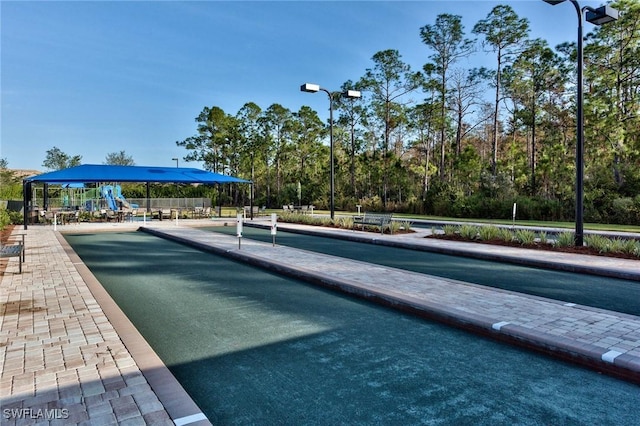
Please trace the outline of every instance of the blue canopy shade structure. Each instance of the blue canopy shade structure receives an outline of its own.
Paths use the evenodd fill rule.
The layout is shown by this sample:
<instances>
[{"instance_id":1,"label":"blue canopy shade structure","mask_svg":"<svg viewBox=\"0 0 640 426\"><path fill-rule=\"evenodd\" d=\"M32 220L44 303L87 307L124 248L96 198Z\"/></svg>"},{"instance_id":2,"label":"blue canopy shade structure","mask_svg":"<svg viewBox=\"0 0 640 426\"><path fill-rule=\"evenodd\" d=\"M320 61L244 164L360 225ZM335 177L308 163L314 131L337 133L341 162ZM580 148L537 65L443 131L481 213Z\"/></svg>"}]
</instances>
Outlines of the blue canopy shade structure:
<instances>
[{"instance_id":1,"label":"blue canopy shade structure","mask_svg":"<svg viewBox=\"0 0 640 426\"><path fill-rule=\"evenodd\" d=\"M220 185L235 183L248 184L252 185L251 181L194 168L162 167L105 165L95 165L87 164L33 176L23 179L24 228L27 229L28 218L27 214L31 199L31 186L35 183L66 185L96 182L142 182L147 183L147 200L149 191L149 183L171 183Z\"/></svg>"},{"instance_id":2,"label":"blue canopy shade structure","mask_svg":"<svg viewBox=\"0 0 640 426\"><path fill-rule=\"evenodd\" d=\"M23 179L25 183L34 182L62 184L67 183L108 182L143 182L166 183L189 183L212 184L243 183L252 183L247 180L193 168L161 167L104 165L93 165L87 164L33 176Z\"/></svg>"}]
</instances>

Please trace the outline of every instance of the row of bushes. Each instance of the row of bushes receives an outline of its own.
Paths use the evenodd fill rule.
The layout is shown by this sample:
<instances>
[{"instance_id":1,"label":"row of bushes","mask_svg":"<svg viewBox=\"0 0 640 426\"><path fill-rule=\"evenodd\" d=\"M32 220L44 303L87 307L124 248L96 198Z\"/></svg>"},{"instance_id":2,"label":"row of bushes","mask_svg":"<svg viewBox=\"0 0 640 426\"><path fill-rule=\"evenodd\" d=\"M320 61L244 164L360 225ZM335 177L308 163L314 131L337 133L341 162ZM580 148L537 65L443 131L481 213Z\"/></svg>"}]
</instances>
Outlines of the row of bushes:
<instances>
[{"instance_id":1,"label":"row of bushes","mask_svg":"<svg viewBox=\"0 0 640 426\"><path fill-rule=\"evenodd\" d=\"M376 196L358 199L348 198L338 198L336 205L339 210L356 211L356 205L360 205L363 211L382 211L457 218L512 219L513 204L517 204L517 220L553 221L572 221L575 217L575 200L560 200L525 196L503 197L493 197L482 194L468 195L454 191L444 191L431 194L424 200L413 198L401 203L384 203L382 199ZM634 225L640 225L640 195L634 197L616 198L600 197L596 199L585 198L584 220L593 223L604 223Z\"/></svg>"},{"instance_id":2,"label":"row of bushes","mask_svg":"<svg viewBox=\"0 0 640 426\"><path fill-rule=\"evenodd\" d=\"M536 244L550 244L557 247L569 247L574 245L575 237L574 232L562 232L556 235L552 238L545 232L536 232L526 229L519 229L513 230L506 228L492 225L486 226L482 226L463 224L465 225L444 225L443 230L444 234L448 236L458 235L463 238L469 240L488 241L497 240L512 243L518 243L526 246ZM600 253L604 254L609 253L622 253L635 256L640 257L640 241L632 239L614 238L609 238L596 234L587 234L584 239L585 245L596 250Z\"/></svg>"},{"instance_id":3,"label":"row of bushes","mask_svg":"<svg viewBox=\"0 0 640 426\"><path fill-rule=\"evenodd\" d=\"M8 225L12 224L19 225L23 223L23 218L22 213L8 210L4 209L0 209L0 229L4 229Z\"/></svg>"},{"instance_id":4,"label":"row of bushes","mask_svg":"<svg viewBox=\"0 0 640 426\"><path fill-rule=\"evenodd\" d=\"M297 213L291 212L293 213L286 213L278 217L278 221L286 223L294 223L317 226L331 227L345 229L353 229L354 225L354 221L352 217L348 216L340 216L333 219L325 216L314 216ZM394 220L387 226L391 233L396 233L402 230L406 231L410 231L411 227L411 221L396 221ZM376 228L372 226L371 228Z\"/></svg>"}]
</instances>

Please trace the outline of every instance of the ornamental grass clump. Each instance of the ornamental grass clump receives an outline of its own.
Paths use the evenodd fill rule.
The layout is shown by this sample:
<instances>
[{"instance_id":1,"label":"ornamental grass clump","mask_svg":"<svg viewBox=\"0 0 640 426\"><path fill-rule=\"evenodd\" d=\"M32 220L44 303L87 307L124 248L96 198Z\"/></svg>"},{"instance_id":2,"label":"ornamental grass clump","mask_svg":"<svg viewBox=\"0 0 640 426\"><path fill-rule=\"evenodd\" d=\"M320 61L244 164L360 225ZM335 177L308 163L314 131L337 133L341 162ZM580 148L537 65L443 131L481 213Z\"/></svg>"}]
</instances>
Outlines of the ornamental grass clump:
<instances>
[{"instance_id":1,"label":"ornamental grass clump","mask_svg":"<svg viewBox=\"0 0 640 426\"><path fill-rule=\"evenodd\" d=\"M479 239L485 241L489 241L494 240L498 238L499 230L500 229L496 226L492 225L488 226L481 226L478 231Z\"/></svg>"},{"instance_id":2,"label":"ornamental grass clump","mask_svg":"<svg viewBox=\"0 0 640 426\"><path fill-rule=\"evenodd\" d=\"M336 221L335 220L330 218L331 217L320 217L318 223L322 226L329 227L333 227L336 223Z\"/></svg>"},{"instance_id":3,"label":"ornamental grass clump","mask_svg":"<svg viewBox=\"0 0 640 426\"><path fill-rule=\"evenodd\" d=\"M548 244L549 242L548 236L547 232L543 231L538 234L538 240L540 244Z\"/></svg>"},{"instance_id":4,"label":"ornamental grass clump","mask_svg":"<svg viewBox=\"0 0 640 426\"><path fill-rule=\"evenodd\" d=\"M462 225L459 230L460 236L466 239L468 239L472 240L477 238L479 230L479 226L469 225Z\"/></svg>"},{"instance_id":5,"label":"ornamental grass clump","mask_svg":"<svg viewBox=\"0 0 640 426\"><path fill-rule=\"evenodd\" d=\"M354 221L352 217L348 216L343 216L345 217L341 217L337 218L337 221L338 227L345 229L352 229L354 224Z\"/></svg>"},{"instance_id":6,"label":"ornamental grass clump","mask_svg":"<svg viewBox=\"0 0 640 426\"><path fill-rule=\"evenodd\" d=\"M402 224L398 221L390 221L388 225L388 228L391 234L397 233L401 228L402 230Z\"/></svg>"},{"instance_id":7,"label":"ornamental grass clump","mask_svg":"<svg viewBox=\"0 0 640 426\"><path fill-rule=\"evenodd\" d=\"M598 251L600 253L605 253L609 251L609 247L610 243L609 239L601 235L595 234L588 234L584 236L585 245L593 249Z\"/></svg>"},{"instance_id":8,"label":"ornamental grass clump","mask_svg":"<svg viewBox=\"0 0 640 426\"><path fill-rule=\"evenodd\" d=\"M512 231L506 228L498 228L498 232L496 238L500 240L505 242L510 243L512 242L514 238L513 233Z\"/></svg>"},{"instance_id":9,"label":"ornamental grass clump","mask_svg":"<svg viewBox=\"0 0 640 426\"><path fill-rule=\"evenodd\" d=\"M640 241L638 241L631 239L616 238L612 239L596 234L589 234L585 236L585 244L589 247L597 251L602 254L613 253L622 253L636 256L640 256Z\"/></svg>"},{"instance_id":10,"label":"ornamental grass clump","mask_svg":"<svg viewBox=\"0 0 640 426\"><path fill-rule=\"evenodd\" d=\"M574 245L575 241L575 234L571 232L562 232L557 235L554 245L558 247L569 247Z\"/></svg>"},{"instance_id":11,"label":"ornamental grass clump","mask_svg":"<svg viewBox=\"0 0 640 426\"><path fill-rule=\"evenodd\" d=\"M299 213L291 212L283 212L285 213L278 217L281 221L289 223L300 223L307 224L311 223L307 217L306 216Z\"/></svg>"},{"instance_id":12,"label":"ornamental grass clump","mask_svg":"<svg viewBox=\"0 0 640 426\"><path fill-rule=\"evenodd\" d=\"M609 253L624 253L625 251L626 239L619 238L609 239L609 243L607 247Z\"/></svg>"},{"instance_id":13,"label":"ornamental grass clump","mask_svg":"<svg viewBox=\"0 0 640 426\"><path fill-rule=\"evenodd\" d=\"M531 245L535 243L536 237L535 232L530 230L524 229L518 229L515 233L515 239L522 245Z\"/></svg>"},{"instance_id":14,"label":"ornamental grass clump","mask_svg":"<svg viewBox=\"0 0 640 426\"><path fill-rule=\"evenodd\" d=\"M442 227L445 236L454 236L458 230L459 227L455 225L444 225L443 228Z\"/></svg>"},{"instance_id":15,"label":"ornamental grass clump","mask_svg":"<svg viewBox=\"0 0 640 426\"><path fill-rule=\"evenodd\" d=\"M401 228L402 229L407 232L409 232L411 231L412 223L411 221L405 220L398 221L400 222Z\"/></svg>"},{"instance_id":16,"label":"ornamental grass clump","mask_svg":"<svg viewBox=\"0 0 640 426\"><path fill-rule=\"evenodd\" d=\"M623 249L624 253L640 257L640 241L629 239L627 241L626 239Z\"/></svg>"}]
</instances>

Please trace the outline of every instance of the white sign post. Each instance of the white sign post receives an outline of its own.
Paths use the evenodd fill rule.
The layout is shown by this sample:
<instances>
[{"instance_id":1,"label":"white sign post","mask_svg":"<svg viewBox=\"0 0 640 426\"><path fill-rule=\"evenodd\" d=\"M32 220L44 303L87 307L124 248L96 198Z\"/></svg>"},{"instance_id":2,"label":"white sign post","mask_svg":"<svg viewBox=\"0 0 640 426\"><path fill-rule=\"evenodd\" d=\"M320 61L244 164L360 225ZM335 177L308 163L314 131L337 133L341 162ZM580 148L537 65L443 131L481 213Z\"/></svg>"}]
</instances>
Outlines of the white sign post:
<instances>
[{"instance_id":1,"label":"white sign post","mask_svg":"<svg viewBox=\"0 0 640 426\"><path fill-rule=\"evenodd\" d=\"M241 243L243 228L243 213L238 213L237 216L237 230L238 244L238 248L241 249Z\"/></svg>"},{"instance_id":2,"label":"white sign post","mask_svg":"<svg viewBox=\"0 0 640 426\"><path fill-rule=\"evenodd\" d=\"M513 220L513 228L515 228L516 211L516 203L514 203L513 206L513 216L512 214Z\"/></svg>"},{"instance_id":3,"label":"white sign post","mask_svg":"<svg viewBox=\"0 0 640 426\"><path fill-rule=\"evenodd\" d=\"M272 213L271 218L271 229L272 241L272 245L275 246L276 235L277 231L277 215L276 213Z\"/></svg>"}]
</instances>

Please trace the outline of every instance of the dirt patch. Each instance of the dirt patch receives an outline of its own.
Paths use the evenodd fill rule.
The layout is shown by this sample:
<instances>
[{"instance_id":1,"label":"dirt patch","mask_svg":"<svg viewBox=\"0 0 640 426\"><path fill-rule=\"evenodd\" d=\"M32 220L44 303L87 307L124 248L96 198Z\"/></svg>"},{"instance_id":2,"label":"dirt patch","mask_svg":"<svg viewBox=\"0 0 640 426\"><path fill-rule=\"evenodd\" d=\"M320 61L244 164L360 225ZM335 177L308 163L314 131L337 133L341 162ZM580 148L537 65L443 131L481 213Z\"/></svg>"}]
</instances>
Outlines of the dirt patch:
<instances>
[{"instance_id":1,"label":"dirt patch","mask_svg":"<svg viewBox=\"0 0 640 426\"><path fill-rule=\"evenodd\" d=\"M589 255L634 260L640 260L638 257L631 254L623 253L601 253L597 250L591 247L576 247L572 246L564 247L557 247L550 244L537 243L531 244L522 244L515 242L507 242L503 240L496 239L492 240L474 240L466 239L458 235L447 235L439 234L425 237L452 241L456 241L483 244L504 246L539 250Z\"/></svg>"}]
</instances>

